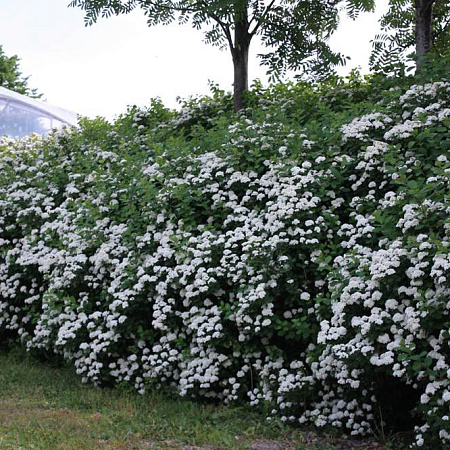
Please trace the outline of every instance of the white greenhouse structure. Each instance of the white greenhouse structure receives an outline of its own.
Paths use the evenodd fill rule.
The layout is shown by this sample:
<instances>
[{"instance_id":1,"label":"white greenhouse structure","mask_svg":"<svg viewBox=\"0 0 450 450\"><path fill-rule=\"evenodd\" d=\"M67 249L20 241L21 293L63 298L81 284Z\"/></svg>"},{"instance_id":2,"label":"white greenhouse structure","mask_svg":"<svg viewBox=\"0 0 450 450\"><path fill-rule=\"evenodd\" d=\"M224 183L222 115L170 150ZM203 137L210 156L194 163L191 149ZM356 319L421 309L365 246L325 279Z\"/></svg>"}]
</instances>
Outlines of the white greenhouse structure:
<instances>
[{"instance_id":1,"label":"white greenhouse structure","mask_svg":"<svg viewBox=\"0 0 450 450\"><path fill-rule=\"evenodd\" d=\"M4 135L16 138L24 137L33 133L43 135L55 128L59 128L66 125L67 126L77 125L77 114L48 104L39 100L30 98L12 91L0 86L0 136Z\"/></svg>"}]
</instances>

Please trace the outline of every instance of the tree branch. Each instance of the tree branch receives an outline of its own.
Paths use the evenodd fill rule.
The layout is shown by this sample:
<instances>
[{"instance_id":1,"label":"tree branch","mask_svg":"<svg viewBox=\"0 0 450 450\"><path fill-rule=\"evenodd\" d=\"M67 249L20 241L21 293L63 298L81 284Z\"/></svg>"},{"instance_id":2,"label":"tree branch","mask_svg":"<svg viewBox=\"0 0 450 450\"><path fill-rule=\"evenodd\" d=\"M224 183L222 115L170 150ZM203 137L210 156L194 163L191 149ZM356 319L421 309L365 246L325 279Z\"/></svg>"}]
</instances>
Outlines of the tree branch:
<instances>
[{"instance_id":1,"label":"tree branch","mask_svg":"<svg viewBox=\"0 0 450 450\"><path fill-rule=\"evenodd\" d=\"M261 16L252 32L249 33L251 39L254 35L255 35L262 24L275 3L275 0L272 0L270 4L267 7L264 12Z\"/></svg>"},{"instance_id":2,"label":"tree branch","mask_svg":"<svg viewBox=\"0 0 450 450\"><path fill-rule=\"evenodd\" d=\"M219 18L216 14L210 11L208 11L206 3L203 0L202 3L204 5L205 9L204 8L204 13L216 22L222 29L224 33L230 47L231 52L235 51L234 50L234 46L230 30L230 25L225 22Z\"/></svg>"}]
</instances>

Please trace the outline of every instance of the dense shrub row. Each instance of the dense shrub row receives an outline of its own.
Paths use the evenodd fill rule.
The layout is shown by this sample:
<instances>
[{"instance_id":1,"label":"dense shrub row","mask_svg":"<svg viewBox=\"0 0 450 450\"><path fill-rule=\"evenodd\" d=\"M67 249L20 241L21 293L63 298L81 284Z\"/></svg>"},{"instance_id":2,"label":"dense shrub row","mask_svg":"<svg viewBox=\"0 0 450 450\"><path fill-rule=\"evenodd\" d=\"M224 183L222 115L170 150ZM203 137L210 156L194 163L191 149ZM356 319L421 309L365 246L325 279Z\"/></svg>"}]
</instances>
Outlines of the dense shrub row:
<instances>
[{"instance_id":1,"label":"dense shrub row","mask_svg":"<svg viewBox=\"0 0 450 450\"><path fill-rule=\"evenodd\" d=\"M269 408L269 415L289 422L337 426L356 436L416 426L416 445L444 445L450 442L449 276L450 272L450 164L449 160L450 84L445 80L414 84L408 80L363 81L357 78L334 86L282 85L266 90L257 85L249 97L249 108L237 117L230 112L231 100L215 87L213 99L190 100L179 114L168 110L156 101L147 110L132 109L112 125L100 120L84 121L79 131L59 132L46 139L3 140L0 149L0 339L18 340L31 349L58 354L72 362L84 380L100 384L132 383L140 393L152 385L174 386L181 395L208 397L227 402L244 400Z\"/></svg>"}]
</instances>

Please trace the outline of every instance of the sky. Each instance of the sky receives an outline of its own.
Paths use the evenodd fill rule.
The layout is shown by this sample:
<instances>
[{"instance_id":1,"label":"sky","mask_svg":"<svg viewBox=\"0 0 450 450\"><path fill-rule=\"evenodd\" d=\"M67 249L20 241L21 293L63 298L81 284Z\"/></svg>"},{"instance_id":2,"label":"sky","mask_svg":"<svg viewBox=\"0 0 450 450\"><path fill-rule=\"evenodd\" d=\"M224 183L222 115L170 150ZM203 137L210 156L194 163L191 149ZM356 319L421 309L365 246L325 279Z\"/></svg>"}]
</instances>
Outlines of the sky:
<instances>
[{"instance_id":1,"label":"sky","mask_svg":"<svg viewBox=\"0 0 450 450\"><path fill-rule=\"evenodd\" d=\"M101 116L111 119L126 111L128 105L147 106L152 98L160 97L166 106L173 108L177 107L177 97L186 98L192 95L209 94L209 80L228 92L232 89L233 76L231 58L228 51L222 51L203 42L203 33L186 25L175 25L148 27L143 12L137 10L128 15L101 19L93 26L85 27L83 10L67 7L70 0L0 0L0 43L7 56L18 55L20 59L20 71L29 78L28 83L30 87L38 89L48 103L91 117ZM368 62L371 46L370 41L378 31L378 18L387 6L387 0L376 0L378 10L373 14L363 14L355 21L342 16L340 27L331 40L332 47L351 57L351 61L340 73L345 74L355 67L361 67L363 72L368 72ZM252 42L250 50L249 74L250 80L257 78L267 85L264 67L259 67L256 55L264 50L257 42Z\"/></svg>"}]
</instances>

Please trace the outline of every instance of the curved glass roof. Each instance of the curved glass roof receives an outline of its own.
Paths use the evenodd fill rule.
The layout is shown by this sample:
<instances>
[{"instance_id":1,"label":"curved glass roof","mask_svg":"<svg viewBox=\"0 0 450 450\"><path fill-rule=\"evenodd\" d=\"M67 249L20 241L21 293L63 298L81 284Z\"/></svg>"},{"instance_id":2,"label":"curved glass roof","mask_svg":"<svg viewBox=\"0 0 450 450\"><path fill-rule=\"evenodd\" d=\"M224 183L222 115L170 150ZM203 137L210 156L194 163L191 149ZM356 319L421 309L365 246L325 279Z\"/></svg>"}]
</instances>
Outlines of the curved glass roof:
<instances>
[{"instance_id":1,"label":"curved glass roof","mask_svg":"<svg viewBox=\"0 0 450 450\"><path fill-rule=\"evenodd\" d=\"M59 128L65 125L77 125L77 114L48 104L39 100L30 98L12 91L0 86L0 135L6 135L12 137L23 137L34 133L41 134L45 134L54 128Z\"/></svg>"}]
</instances>

